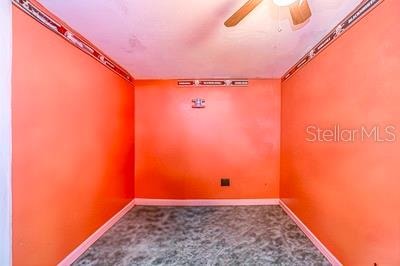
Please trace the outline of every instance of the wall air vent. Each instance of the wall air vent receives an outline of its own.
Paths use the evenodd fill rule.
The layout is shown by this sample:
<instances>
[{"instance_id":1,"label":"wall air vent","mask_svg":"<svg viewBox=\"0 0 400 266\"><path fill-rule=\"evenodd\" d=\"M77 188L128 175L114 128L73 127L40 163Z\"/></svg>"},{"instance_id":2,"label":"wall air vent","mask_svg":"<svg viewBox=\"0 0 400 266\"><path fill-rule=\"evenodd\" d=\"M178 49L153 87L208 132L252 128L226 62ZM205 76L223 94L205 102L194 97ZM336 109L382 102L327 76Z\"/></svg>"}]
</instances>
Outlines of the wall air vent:
<instances>
[{"instance_id":1,"label":"wall air vent","mask_svg":"<svg viewBox=\"0 0 400 266\"><path fill-rule=\"evenodd\" d=\"M193 99L192 102L193 103L192 108L205 108L205 99L197 98L195 99Z\"/></svg>"}]
</instances>

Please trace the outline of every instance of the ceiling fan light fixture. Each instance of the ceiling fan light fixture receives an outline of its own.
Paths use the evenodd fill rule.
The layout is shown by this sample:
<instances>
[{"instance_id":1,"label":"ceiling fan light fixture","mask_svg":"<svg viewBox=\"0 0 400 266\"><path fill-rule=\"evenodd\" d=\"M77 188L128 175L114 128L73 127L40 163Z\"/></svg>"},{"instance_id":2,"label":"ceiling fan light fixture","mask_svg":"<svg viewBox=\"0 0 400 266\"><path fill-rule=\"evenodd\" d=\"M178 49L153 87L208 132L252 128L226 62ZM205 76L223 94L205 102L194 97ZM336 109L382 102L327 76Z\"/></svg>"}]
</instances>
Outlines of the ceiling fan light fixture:
<instances>
[{"instance_id":1,"label":"ceiling fan light fixture","mask_svg":"<svg viewBox=\"0 0 400 266\"><path fill-rule=\"evenodd\" d=\"M298 0L273 0L274 4L278 6L288 6L292 4Z\"/></svg>"}]
</instances>

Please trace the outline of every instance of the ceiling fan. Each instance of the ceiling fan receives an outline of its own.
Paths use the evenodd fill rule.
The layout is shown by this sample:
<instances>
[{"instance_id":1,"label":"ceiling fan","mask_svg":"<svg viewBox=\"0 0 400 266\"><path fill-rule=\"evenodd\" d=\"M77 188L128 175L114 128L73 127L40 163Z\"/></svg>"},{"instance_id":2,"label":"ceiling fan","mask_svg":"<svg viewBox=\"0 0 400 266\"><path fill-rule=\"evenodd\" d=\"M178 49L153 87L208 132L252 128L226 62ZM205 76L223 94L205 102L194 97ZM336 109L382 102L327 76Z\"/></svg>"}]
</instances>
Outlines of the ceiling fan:
<instances>
[{"instance_id":1,"label":"ceiling fan","mask_svg":"<svg viewBox=\"0 0 400 266\"><path fill-rule=\"evenodd\" d=\"M285 7L289 7L290 12L292 19L293 24L296 25L300 24L304 22L311 17L312 14L309 6L307 0L272 0L276 5ZM233 14L230 18L225 21L224 25L227 27L231 27L235 26L260 4L264 0L248 0L242 7Z\"/></svg>"}]
</instances>

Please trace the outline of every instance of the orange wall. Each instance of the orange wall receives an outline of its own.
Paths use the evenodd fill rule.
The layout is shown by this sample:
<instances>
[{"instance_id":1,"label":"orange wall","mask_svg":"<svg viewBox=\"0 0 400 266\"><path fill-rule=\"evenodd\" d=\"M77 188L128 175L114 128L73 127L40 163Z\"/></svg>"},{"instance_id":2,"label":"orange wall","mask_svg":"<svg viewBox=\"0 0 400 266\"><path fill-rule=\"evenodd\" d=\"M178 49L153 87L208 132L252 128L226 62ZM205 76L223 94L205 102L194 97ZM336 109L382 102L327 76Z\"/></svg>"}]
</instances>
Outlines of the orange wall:
<instances>
[{"instance_id":1,"label":"orange wall","mask_svg":"<svg viewBox=\"0 0 400 266\"><path fill-rule=\"evenodd\" d=\"M280 193L284 201L330 250L346 265L371 265L375 262L379 265L400 265L400 184L399 173L400 143L375 143L371 141L350 143L310 143L305 141L306 135L305 129L307 125L314 124L323 127L332 127L335 123L348 128L356 128L364 125L368 126L393 124L400 128L400 110L399 106L400 92L400 39L397 25L399 16L400 1L386 0L370 14L341 37L331 46L282 85L282 144Z\"/></svg>"},{"instance_id":2,"label":"orange wall","mask_svg":"<svg viewBox=\"0 0 400 266\"><path fill-rule=\"evenodd\" d=\"M280 80L251 80L248 88L210 88L184 88L176 86L176 80L167 81L137 81L135 85L135 123L136 128L135 139L135 196L141 198L181 199L254 198L277 198L279 191L279 156L280 134ZM191 109L191 100L197 97L206 99L206 109ZM231 187L220 187L220 177L230 177Z\"/></svg>"},{"instance_id":3,"label":"orange wall","mask_svg":"<svg viewBox=\"0 0 400 266\"><path fill-rule=\"evenodd\" d=\"M13 259L14 265L44 266L53 265L60 261L100 226L122 208L133 196L134 128L134 88L118 76L53 33L17 9L13 6L13 111L13 161L12 165L13 179Z\"/></svg>"}]
</instances>

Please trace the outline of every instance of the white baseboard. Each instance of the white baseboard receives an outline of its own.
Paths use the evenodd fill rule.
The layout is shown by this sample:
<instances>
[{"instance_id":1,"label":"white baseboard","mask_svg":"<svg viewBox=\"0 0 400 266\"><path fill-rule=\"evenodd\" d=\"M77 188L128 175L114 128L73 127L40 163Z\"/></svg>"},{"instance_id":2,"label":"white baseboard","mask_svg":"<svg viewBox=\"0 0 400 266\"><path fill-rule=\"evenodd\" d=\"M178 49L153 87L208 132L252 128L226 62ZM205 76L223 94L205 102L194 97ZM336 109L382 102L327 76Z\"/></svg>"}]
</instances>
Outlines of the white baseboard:
<instances>
[{"instance_id":1,"label":"white baseboard","mask_svg":"<svg viewBox=\"0 0 400 266\"><path fill-rule=\"evenodd\" d=\"M236 206L257 205L279 205L279 199L188 199L190 200L182 199L157 199L135 198L135 205L140 206L140 205L145 206Z\"/></svg>"},{"instance_id":2,"label":"white baseboard","mask_svg":"<svg viewBox=\"0 0 400 266\"><path fill-rule=\"evenodd\" d=\"M75 249L57 265L60 266L68 266L70 265L80 256L97 240L109 229L131 209L135 206L135 200L133 200L130 202L122 209L104 224L98 229L81 244Z\"/></svg>"},{"instance_id":3,"label":"white baseboard","mask_svg":"<svg viewBox=\"0 0 400 266\"><path fill-rule=\"evenodd\" d=\"M279 204L288 215L297 225L310 240L326 258L333 266L342 266L342 263L325 247L322 243L307 227L290 209L282 200L279 200Z\"/></svg>"}]
</instances>

